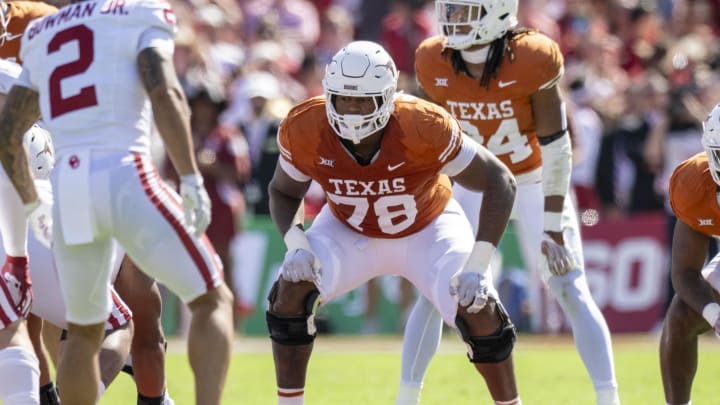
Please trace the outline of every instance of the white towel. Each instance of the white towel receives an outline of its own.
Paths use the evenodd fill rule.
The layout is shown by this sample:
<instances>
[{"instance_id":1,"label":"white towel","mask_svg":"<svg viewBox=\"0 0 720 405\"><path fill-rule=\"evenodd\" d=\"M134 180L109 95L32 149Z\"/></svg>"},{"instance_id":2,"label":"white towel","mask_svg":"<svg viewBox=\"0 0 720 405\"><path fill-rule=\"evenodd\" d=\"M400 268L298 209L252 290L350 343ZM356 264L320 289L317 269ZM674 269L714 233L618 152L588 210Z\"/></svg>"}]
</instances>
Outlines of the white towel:
<instances>
[{"instance_id":1,"label":"white towel","mask_svg":"<svg viewBox=\"0 0 720 405\"><path fill-rule=\"evenodd\" d=\"M70 245L86 244L92 242L95 236L95 222L91 200L90 187L90 150L85 150L66 152L61 160L55 167L57 171L57 186L55 190L60 218L60 223L65 244Z\"/></svg>"}]
</instances>

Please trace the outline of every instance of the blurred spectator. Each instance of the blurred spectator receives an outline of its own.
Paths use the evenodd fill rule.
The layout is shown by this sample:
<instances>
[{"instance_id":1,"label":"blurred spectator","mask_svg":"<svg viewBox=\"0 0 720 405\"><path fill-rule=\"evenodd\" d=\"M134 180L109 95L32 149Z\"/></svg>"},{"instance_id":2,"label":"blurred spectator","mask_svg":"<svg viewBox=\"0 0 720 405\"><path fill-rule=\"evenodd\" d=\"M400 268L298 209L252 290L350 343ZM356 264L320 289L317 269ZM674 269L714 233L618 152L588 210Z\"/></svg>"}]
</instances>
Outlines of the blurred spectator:
<instances>
[{"instance_id":1,"label":"blurred spectator","mask_svg":"<svg viewBox=\"0 0 720 405\"><path fill-rule=\"evenodd\" d=\"M212 219L206 232L223 264L226 283L233 291L235 286L232 261L230 254L230 242L240 230L240 220L245 212L245 198L243 192L243 187L250 177L250 160L247 141L236 128L218 125L218 119L225 106L225 98L216 98L204 88L188 94L188 100L191 110L191 128L197 153L197 162L204 179L205 186L212 204ZM236 315L248 315L244 309L236 307ZM174 172L166 173L167 177L177 179L177 174ZM164 167L170 168L171 164Z\"/></svg>"},{"instance_id":2,"label":"blurred spectator","mask_svg":"<svg viewBox=\"0 0 720 405\"><path fill-rule=\"evenodd\" d=\"M567 85L566 86L570 97L565 98L569 101L568 112L573 143L573 168L571 181L577 202L578 212L588 209L600 210L601 206L596 190L595 179L599 151L604 129L603 123L598 113L591 107L588 92L585 86L584 72L579 71L566 74Z\"/></svg>"},{"instance_id":3,"label":"blurred spectator","mask_svg":"<svg viewBox=\"0 0 720 405\"><path fill-rule=\"evenodd\" d=\"M348 10L342 7L336 6L332 6L326 10L321 19L321 31L319 39L314 51L320 64L324 67L332 58L333 55L354 38L354 28L352 16Z\"/></svg>"},{"instance_id":4,"label":"blurred spectator","mask_svg":"<svg viewBox=\"0 0 720 405\"><path fill-rule=\"evenodd\" d=\"M433 3L423 0L394 0L390 2L391 6L390 11L382 21L382 26L380 36L380 42L392 57L399 71L406 75L414 75L415 50L422 41L435 33L435 22L434 9L429 9L427 5Z\"/></svg>"},{"instance_id":5,"label":"blurred spectator","mask_svg":"<svg viewBox=\"0 0 720 405\"><path fill-rule=\"evenodd\" d=\"M599 195L607 215L616 217L631 213L661 210L664 205L664 196L657 193L655 186L655 177L658 173L658 168L647 163L645 152L646 143L651 137L651 133L656 130L664 130L663 113L664 103L658 101L659 93L647 79L632 84L627 91L622 115L617 121L615 126L610 128L603 140L600 151L596 180Z\"/></svg>"},{"instance_id":6,"label":"blurred spectator","mask_svg":"<svg viewBox=\"0 0 720 405\"><path fill-rule=\"evenodd\" d=\"M305 49L310 50L316 43L320 33L320 28L318 11L311 2L304 0L248 0L240 3L244 12L246 34L252 36L262 32L263 26L269 20L273 20L276 31L276 35L285 40L300 44Z\"/></svg>"},{"instance_id":7,"label":"blurred spectator","mask_svg":"<svg viewBox=\"0 0 720 405\"><path fill-rule=\"evenodd\" d=\"M249 154L253 175L246 188L248 201L254 214L268 214L268 202L267 187L274 171L278 153L275 138L279 123L291 107L290 101L282 94L279 81L272 74L262 71L256 71L248 74L235 81L231 87L232 103L222 115L221 120L224 126L238 128L245 134L249 148Z\"/></svg>"}]
</instances>

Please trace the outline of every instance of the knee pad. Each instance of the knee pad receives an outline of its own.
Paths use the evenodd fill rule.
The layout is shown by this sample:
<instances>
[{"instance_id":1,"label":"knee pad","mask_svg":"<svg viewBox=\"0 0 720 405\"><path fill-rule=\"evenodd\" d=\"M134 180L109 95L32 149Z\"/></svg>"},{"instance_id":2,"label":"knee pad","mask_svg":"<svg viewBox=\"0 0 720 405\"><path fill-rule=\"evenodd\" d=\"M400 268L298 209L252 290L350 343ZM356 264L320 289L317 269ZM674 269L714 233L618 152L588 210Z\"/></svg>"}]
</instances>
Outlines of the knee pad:
<instances>
[{"instance_id":1,"label":"knee pad","mask_svg":"<svg viewBox=\"0 0 720 405\"><path fill-rule=\"evenodd\" d=\"M487 336L471 336L467 324L460 316L456 316L455 322L461 336L468 346L468 357L471 363L497 363L503 361L509 357L512 352L516 338L516 329L510 320L507 313L502 305L499 301L495 301L497 310L501 320L501 324L497 330L491 335Z\"/></svg>"},{"instance_id":2,"label":"knee pad","mask_svg":"<svg viewBox=\"0 0 720 405\"><path fill-rule=\"evenodd\" d=\"M315 289L304 298L304 314L297 316L286 316L275 313L270 310L266 311L266 319L271 339L279 344L290 345L304 345L312 343L316 337L317 331L315 323L315 316L320 303L320 293ZM276 298L278 287L278 282L276 281L267 297L271 307Z\"/></svg>"}]
</instances>

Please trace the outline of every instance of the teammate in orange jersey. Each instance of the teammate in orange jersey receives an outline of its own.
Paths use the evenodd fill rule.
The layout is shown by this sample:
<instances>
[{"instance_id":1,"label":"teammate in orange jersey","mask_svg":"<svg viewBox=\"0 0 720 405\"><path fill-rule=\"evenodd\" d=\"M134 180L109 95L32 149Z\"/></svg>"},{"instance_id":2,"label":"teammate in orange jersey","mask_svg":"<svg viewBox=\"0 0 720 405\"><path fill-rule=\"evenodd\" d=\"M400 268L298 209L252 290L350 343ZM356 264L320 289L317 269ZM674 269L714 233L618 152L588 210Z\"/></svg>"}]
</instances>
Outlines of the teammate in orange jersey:
<instances>
[{"instance_id":1,"label":"teammate in orange jersey","mask_svg":"<svg viewBox=\"0 0 720 405\"><path fill-rule=\"evenodd\" d=\"M288 248L279 276L270 293L267 320L273 347L278 388L278 405L302 404L307 366L316 334L314 318L317 307L379 275L396 274L408 279L436 307L447 324L456 328L470 348L469 357L485 379L490 393L499 404L520 404L511 355L516 333L503 308L487 295L493 294L481 278L507 224L515 194L515 183L509 170L487 150L463 135L457 121L436 105L411 96L396 94L398 72L393 61L384 49L374 42L360 41L351 43L338 52L327 66L323 82L325 96L306 100L290 111L277 133L280 156L269 190L271 215ZM473 190L484 191L483 208L479 215L483 226L473 237L470 225L451 193L450 178ZM301 201L313 179L324 189L327 202L307 232L303 231Z\"/></svg>"},{"instance_id":2,"label":"teammate in orange jersey","mask_svg":"<svg viewBox=\"0 0 720 405\"><path fill-rule=\"evenodd\" d=\"M29 22L34 19L55 13L58 9L54 6L41 1L1 1L0 6L0 59L9 59L18 63L22 63L19 57L19 53L22 35Z\"/></svg>"},{"instance_id":3,"label":"teammate in orange jersey","mask_svg":"<svg viewBox=\"0 0 720 405\"><path fill-rule=\"evenodd\" d=\"M417 49L415 69L419 84L428 99L438 104L458 119L464 132L495 154L514 174L518 184L517 197L512 212L525 262L531 271L539 271L559 302L571 324L577 348L593 383L598 405L619 404L609 329L591 295L586 280L575 208L568 196L572 156L564 103L557 84L563 73L563 57L556 43L537 31L516 28L518 0L436 0L436 10L440 35L425 40ZM422 296L410 315L405 331L400 389L397 404L418 404L425 371L438 345L441 333L440 317ZM476 229L479 209L484 209L483 197L457 183L452 191ZM492 285L490 272L485 275L485 282ZM487 225L480 220L479 228Z\"/></svg>"},{"instance_id":4,"label":"teammate in orange jersey","mask_svg":"<svg viewBox=\"0 0 720 405\"><path fill-rule=\"evenodd\" d=\"M661 370L666 403L670 405L689 405L692 385L698 362L698 336L710 330L720 337L720 254L715 256L709 263L705 264L710 239L720 237L720 103L714 108L703 125L702 143L705 151L690 158L679 165L671 177L669 193L672 209L678 220L675 226L672 242L672 258L671 273L673 286L676 292L666 314L660 345Z\"/></svg>"}]
</instances>

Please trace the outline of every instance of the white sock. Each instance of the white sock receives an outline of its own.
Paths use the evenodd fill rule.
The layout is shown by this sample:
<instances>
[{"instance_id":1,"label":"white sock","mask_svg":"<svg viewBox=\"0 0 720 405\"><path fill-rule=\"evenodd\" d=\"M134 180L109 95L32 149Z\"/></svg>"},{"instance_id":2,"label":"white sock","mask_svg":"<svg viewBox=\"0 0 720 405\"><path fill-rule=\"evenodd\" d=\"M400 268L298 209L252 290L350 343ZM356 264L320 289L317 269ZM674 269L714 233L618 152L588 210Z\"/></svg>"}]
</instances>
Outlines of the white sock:
<instances>
[{"instance_id":1,"label":"white sock","mask_svg":"<svg viewBox=\"0 0 720 405\"><path fill-rule=\"evenodd\" d=\"M0 235L2 235L3 247L7 255L15 257L27 257L27 252L26 238L27 236L27 222L25 216L23 204L18 194L3 168L0 165Z\"/></svg>"},{"instance_id":2,"label":"white sock","mask_svg":"<svg viewBox=\"0 0 720 405\"><path fill-rule=\"evenodd\" d=\"M0 399L4 404L21 405L35 405L39 403L39 374L40 376L38 361L33 351L23 347L13 346L0 350Z\"/></svg>"},{"instance_id":3,"label":"white sock","mask_svg":"<svg viewBox=\"0 0 720 405\"><path fill-rule=\"evenodd\" d=\"M304 389L302 388L292 389L278 388L278 405L304 405Z\"/></svg>"},{"instance_id":4,"label":"white sock","mask_svg":"<svg viewBox=\"0 0 720 405\"><path fill-rule=\"evenodd\" d=\"M596 393L597 405L620 405L621 403L619 397L618 392L616 388L610 388L608 389L597 390Z\"/></svg>"},{"instance_id":5,"label":"white sock","mask_svg":"<svg viewBox=\"0 0 720 405\"><path fill-rule=\"evenodd\" d=\"M548 283L554 295L571 324L575 345L591 379L596 392L612 389L616 390L617 384L614 371L614 364L610 334L605 319L591 296L584 273L573 271L563 276L552 276Z\"/></svg>"},{"instance_id":6,"label":"white sock","mask_svg":"<svg viewBox=\"0 0 720 405\"><path fill-rule=\"evenodd\" d=\"M164 393L164 398L163 405L175 405L174 401L170 396L167 389L166 389Z\"/></svg>"},{"instance_id":7,"label":"white sock","mask_svg":"<svg viewBox=\"0 0 720 405\"><path fill-rule=\"evenodd\" d=\"M522 405L522 402L519 396L514 399L507 401L495 401L495 405Z\"/></svg>"},{"instance_id":8,"label":"white sock","mask_svg":"<svg viewBox=\"0 0 720 405\"><path fill-rule=\"evenodd\" d=\"M417 405L419 404L422 386L418 386L408 385L401 383L398 392L396 400L395 405Z\"/></svg>"},{"instance_id":9,"label":"white sock","mask_svg":"<svg viewBox=\"0 0 720 405\"><path fill-rule=\"evenodd\" d=\"M403 339L401 367L401 386L421 387L431 360L438 348L441 340L443 321L441 316L432 303L423 296L419 296L411 311L406 324Z\"/></svg>"}]
</instances>

